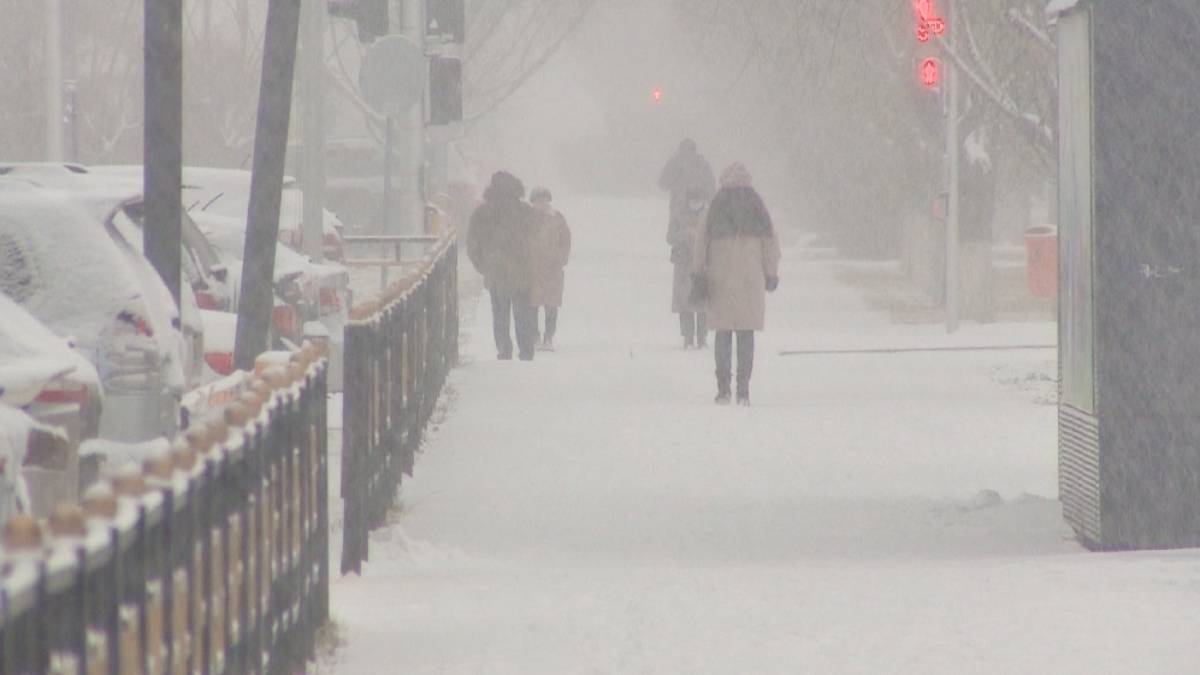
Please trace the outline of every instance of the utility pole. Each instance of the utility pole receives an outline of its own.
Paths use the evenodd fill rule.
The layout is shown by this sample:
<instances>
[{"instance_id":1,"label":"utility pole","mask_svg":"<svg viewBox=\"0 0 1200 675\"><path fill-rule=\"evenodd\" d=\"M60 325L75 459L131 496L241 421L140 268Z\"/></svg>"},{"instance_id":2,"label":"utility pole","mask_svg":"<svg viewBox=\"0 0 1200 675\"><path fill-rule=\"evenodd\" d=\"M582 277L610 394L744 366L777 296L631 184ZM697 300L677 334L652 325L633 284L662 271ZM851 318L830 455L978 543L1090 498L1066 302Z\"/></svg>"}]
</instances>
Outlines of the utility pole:
<instances>
[{"instance_id":1,"label":"utility pole","mask_svg":"<svg viewBox=\"0 0 1200 675\"><path fill-rule=\"evenodd\" d=\"M53 162L62 161L64 157L63 124L63 73L62 50L62 0L45 0L45 55L46 72L45 111L46 133L45 160Z\"/></svg>"},{"instance_id":2,"label":"utility pole","mask_svg":"<svg viewBox=\"0 0 1200 675\"><path fill-rule=\"evenodd\" d=\"M251 370L258 355L267 349L273 302L273 281L282 185L285 165L302 0L269 0L264 45L262 73L257 117L245 246L236 334L235 363L239 369Z\"/></svg>"},{"instance_id":3,"label":"utility pole","mask_svg":"<svg viewBox=\"0 0 1200 675\"><path fill-rule=\"evenodd\" d=\"M951 333L957 332L960 316L960 275L959 216L960 210L959 169L961 149L959 134L959 118L960 100L959 71L953 58L945 59L947 65L948 111L946 148L948 169L948 192L945 265L946 281L946 332ZM954 50L956 43L956 0L944 0L946 4L947 37L949 49Z\"/></svg>"},{"instance_id":4,"label":"utility pole","mask_svg":"<svg viewBox=\"0 0 1200 675\"><path fill-rule=\"evenodd\" d=\"M181 230L182 208L181 202L182 164L182 74L183 66L182 27L182 0L145 0L144 13L145 64L144 71L144 117L143 168L145 212L143 226L143 251L163 279L179 308L181 287Z\"/></svg>"},{"instance_id":5,"label":"utility pole","mask_svg":"<svg viewBox=\"0 0 1200 675\"><path fill-rule=\"evenodd\" d=\"M304 109L303 132L304 136L303 187L303 227L302 236L304 253L317 262L323 260L325 163L324 96L324 32L327 9L327 0L309 0L305 9L303 49L304 65Z\"/></svg>"}]
</instances>

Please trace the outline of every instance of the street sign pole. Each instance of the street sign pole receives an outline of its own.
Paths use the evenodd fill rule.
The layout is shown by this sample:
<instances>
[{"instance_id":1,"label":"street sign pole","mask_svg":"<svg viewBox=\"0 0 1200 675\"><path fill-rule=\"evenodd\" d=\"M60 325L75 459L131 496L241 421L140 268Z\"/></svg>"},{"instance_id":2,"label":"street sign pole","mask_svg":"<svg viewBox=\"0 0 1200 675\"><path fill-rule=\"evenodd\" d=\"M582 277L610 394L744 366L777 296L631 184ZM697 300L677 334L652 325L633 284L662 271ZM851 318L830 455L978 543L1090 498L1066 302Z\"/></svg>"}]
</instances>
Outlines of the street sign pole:
<instances>
[{"instance_id":1,"label":"street sign pole","mask_svg":"<svg viewBox=\"0 0 1200 675\"><path fill-rule=\"evenodd\" d=\"M360 91L368 105L385 119L384 165L385 181L381 227L384 234L410 234L419 233L411 211L414 193L418 191L419 173L411 168L414 160L420 165L422 142L413 141L413 117L423 118L422 102L428 76L427 60L420 45L406 35L391 35L375 41L366 51L359 76ZM392 165L394 151L401 156L398 178L399 195L392 195ZM416 136L423 141L423 132L418 125ZM398 135L394 127L397 119L401 124Z\"/></svg>"}]
</instances>

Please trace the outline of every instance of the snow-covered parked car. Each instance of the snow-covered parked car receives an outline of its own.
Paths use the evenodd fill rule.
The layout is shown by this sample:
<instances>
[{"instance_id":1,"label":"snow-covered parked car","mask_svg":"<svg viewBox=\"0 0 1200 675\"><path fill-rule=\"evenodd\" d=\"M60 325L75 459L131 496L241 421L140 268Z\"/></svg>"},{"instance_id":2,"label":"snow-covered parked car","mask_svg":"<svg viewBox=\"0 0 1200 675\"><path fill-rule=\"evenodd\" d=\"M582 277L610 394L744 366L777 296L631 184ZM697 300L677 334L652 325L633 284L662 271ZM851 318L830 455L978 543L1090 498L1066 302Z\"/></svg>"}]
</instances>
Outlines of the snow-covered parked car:
<instances>
[{"instance_id":1,"label":"snow-covered parked car","mask_svg":"<svg viewBox=\"0 0 1200 675\"><path fill-rule=\"evenodd\" d=\"M127 183L115 183L88 180L76 189L62 192L69 199L85 207L97 224L112 240L123 254L128 266L142 283L150 311L154 313L158 321L174 328L175 332L160 334L164 347L178 348L185 389L197 386L203 381L204 329L194 291L189 284L182 284L178 306L158 273L142 253L143 234L138 219L144 210L140 186ZM187 250L184 246L182 260L188 260Z\"/></svg>"},{"instance_id":2,"label":"snow-covered parked car","mask_svg":"<svg viewBox=\"0 0 1200 675\"><path fill-rule=\"evenodd\" d=\"M0 163L0 183L46 188L77 194L95 193L100 196L99 204L102 210L116 200L123 202L122 212L137 226L141 228L144 212L142 166L101 167L97 168L68 163ZM232 307L232 290L227 280L227 273L191 218L184 211L181 221L182 254L181 263L182 271L193 290L196 304L203 309L227 311ZM130 232L128 237L132 243L140 242L141 235Z\"/></svg>"},{"instance_id":3,"label":"snow-covered parked car","mask_svg":"<svg viewBox=\"0 0 1200 675\"><path fill-rule=\"evenodd\" d=\"M25 471L36 514L43 515L56 503L75 500L78 495L78 450L80 443L98 435L102 400L99 376L94 366L73 349L68 341L57 336L10 298L0 294L0 404L21 408L39 422L62 430L67 441L65 463L62 467L29 466Z\"/></svg>"},{"instance_id":4,"label":"snow-covered parked car","mask_svg":"<svg viewBox=\"0 0 1200 675\"><path fill-rule=\"evenodd\" d=\"M250 197L251 173L247 170L203 167L183 167L183 207L194 216L198 211L246 221ZM301 251L303 243L303 193L297 180L289 176L284 176L280 207L279 240L293 250ZM330 211L324 209L322 227L322 249L324 257L330 260L342 260L344 251L343 237L344 226L340 219ZM93 174L141 178L143 169L137 165L90 166L86 170Z\"/></svg>"},{"instance_id":5,"label":"snow-covered parked car","mask_svg":"<svg viewBox=\"0 0 1200 675\"><path fill-rule=\"evenodd\" d=\"M245 220L249 209L251 173L243 170L197 167L185 167L183 174L185 206L194 214L197 210L209 213ZM282 188L280 208L279 238L282 243L296 251L302 251L303 241L303 193L297 180L285 175ZM322 232L322 250L325 258L336 261L343 259L344 251L343 235L344 226L338 217L326 209L323 213Z\"/></svg>"},{"instance_id":6,"label":"snow-covered parked car","mask_svg":"<svg viewBox=\"0 0 1200 675\"><path fill-rule=\"evenodd\" d=\"M316 263L283 245L277 245L274 270L275 302L272 325L277 335L297 344L303 339L306 324L313 321L321 322L331 336L330 385L334 391L340 390L341 374L340 352L344 330L352 300L346 268L338 263ZM194 220L217 252L228 269L241 271L244 254L246 219L192 212Z\"/></svg>"},{"instance_id":7,"label":"snow-covered parked car","mask_svg":"<svg viewBox=\"0 0 1200 675\"><path fill-rule=\"evenodd\" d=\"M108 220L99 224L94 214L69 195L52 190L12 191L0 192L0 289L56 334L70 339L78 352L97 368L104 393L104 404L100 417L99 436L116 440L137 441L172 434L178 429L178 403L186 383L184 348L178 311L171 302L163 303L171 295L140 252L123 239Z\"/></svg>"},{"instance_id":8,"label":"snow-covered parked car","mask_svg":"<svg viewBox=\"0 0 1200 675\"><path fill-rule=\"evenodd\" d=\"M48 467L60 470L65 465L68 445L65 434L61 430L39 422L21 409L0 403L0 526L14 515L23 513L30 514L36 513L26 481L25 469L32 466Z\"/></svg>"},{"instance_id":9,"label":"snow-covered parked car","mask_svg":"<svg viewBox=\"0 0 1200 675\"><path fill-rule=\"evenodd\" d=\"M197 306L202 310L229 311L234 307L233 297L235 292L230 282L229 272L192 218L184 211L181 220L181 232L182 246L181 271L193 290ZM144 221L144 204L139 183L136 189L136 196L131 196L124 204L123 213L140 229Z\"/></svg>"},{"instance_id":10,"label":"snow-covered parked car","mask_svg":"<svg viewBox=\"0 0 1200 675\"><path fill-rule=\"evenodd\" d=\"M200 313L205 335L204 356L206 374L203 379L205 383L230 375L235 370L234 351L236 336L237 315L231 312L225 312L201 309Z\"/></svg>"}]
</instances>

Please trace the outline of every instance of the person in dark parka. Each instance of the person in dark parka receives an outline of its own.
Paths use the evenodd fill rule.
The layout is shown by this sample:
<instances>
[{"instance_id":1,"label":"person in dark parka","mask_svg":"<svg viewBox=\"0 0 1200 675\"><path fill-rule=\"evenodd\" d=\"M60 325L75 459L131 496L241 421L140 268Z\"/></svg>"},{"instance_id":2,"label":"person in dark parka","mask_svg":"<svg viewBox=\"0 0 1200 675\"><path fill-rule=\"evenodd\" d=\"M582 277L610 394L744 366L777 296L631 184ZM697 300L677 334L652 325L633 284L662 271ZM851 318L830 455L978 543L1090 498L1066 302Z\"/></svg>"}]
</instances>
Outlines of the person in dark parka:
<instances>
[{"instance_id":1,"label":"person in dark parka","mask_svg":"<svg viewBox=\"0 0 1200 675\"><path fill-rule=\"evenodd\" d=\"M517 346L521 360L533 360L537 332L536 319L530 296L533 280L531 261L532 238L539 218L532 207L523 200L525 190L521 181L508 172L500 171L493 175L489 187L485 190L483 204L471 215L467 238L468 257L484 279L492 301L494 335L499 359L510 360L513 354L513 341L510 332L510 317L515 326Z\"/></svg>"},{"instance_id":2,"label":"person in dark parka","mask_svg":"<svg viewBox=\"0 0 1200 675\"><path fill-rule=\"evenodd\" d=\"M683 140L663 169L658 180L658 187L670 193L670 215L669 230L674 224L675 219L685 213L690 195L707 202L716 191L716 181L711 166L705 157L698 151L696 143L689 138Z\"/></svg>"}]
</instances>

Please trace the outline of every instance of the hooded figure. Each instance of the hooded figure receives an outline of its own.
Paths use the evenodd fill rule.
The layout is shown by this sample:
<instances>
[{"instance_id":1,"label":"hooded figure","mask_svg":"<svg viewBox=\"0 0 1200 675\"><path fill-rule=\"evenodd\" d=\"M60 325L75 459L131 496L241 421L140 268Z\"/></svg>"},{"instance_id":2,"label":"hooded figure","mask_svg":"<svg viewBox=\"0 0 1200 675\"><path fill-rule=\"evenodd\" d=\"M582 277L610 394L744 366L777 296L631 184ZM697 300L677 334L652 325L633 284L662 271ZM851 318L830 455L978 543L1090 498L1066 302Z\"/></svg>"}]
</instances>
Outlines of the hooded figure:
<instances>
[{"instance_id":1,"label":"hooded figure","mask_svg":"<svg viewBox=\"0 0 1200 675\"><path fill-rule=\"evenodd\" d=\"M707 201L711 198L716 189L716 183L712 169L707 160L699 153L695 142L691 138L683 140L660 174L658 185L661 189L670 192L670 213L672 221L677 215L682 215L686 208L689 192L694 194Z\"/></svg>"},{"instance_id":2,"label":"hooded figure","mask_svg":"<svg viewBox=\"0 0 1200 675\"><path fill-rule=\"evenodd\" d=\"M749 382L753 368L754 332L765 327L765 291L774 291L778 283L778 267L781 255L780 244L765 204L753 187L751 176L744 165L735 162L722 174L720 189L710 204L704 225L699 235L693 261L693 270L707 288L706 308L709 328L716 331L715 348L718 403L729 403L733 335L736 331L738 344L737 395L739 404L749 405Z\"/></svg>"},{"instance_id":3,"label":"hooded figure","mask_svg":"<svg viewBox=\"0 0 1200 675\"><path fill-rule=\"evenodd\" d=\"M517 177L502 171L495 174L484 194L484 202L471 216L467 238L468 257L484 279L492 298L494 330L499 359L512 358L513 345L510 330L510 314L515 321L517 344L522 360L533 359L536 329L530 295L533 278L531 267L531 240L536 228L537 216L532 207L523 201L524 187Z\"/></svg>"}]
</instances>

